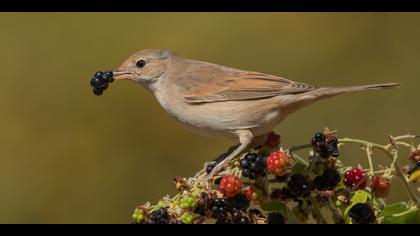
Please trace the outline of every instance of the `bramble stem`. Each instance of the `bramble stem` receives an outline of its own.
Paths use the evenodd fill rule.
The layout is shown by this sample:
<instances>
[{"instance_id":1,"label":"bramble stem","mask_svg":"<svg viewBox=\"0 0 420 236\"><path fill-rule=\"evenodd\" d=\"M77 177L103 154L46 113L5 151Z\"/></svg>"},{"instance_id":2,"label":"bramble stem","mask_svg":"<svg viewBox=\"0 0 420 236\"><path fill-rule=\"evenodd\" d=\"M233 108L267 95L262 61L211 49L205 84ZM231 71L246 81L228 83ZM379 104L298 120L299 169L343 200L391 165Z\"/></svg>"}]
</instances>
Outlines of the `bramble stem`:
<instances>
[{"instance_id":1,"label":"bramble stem","mask_svg":"<svg viewBox=\"0 0 420 236\"><path fill-rule=\"evenodd\" d=\"M374 170L372 157L373 155L372 147L371 146L367 146L366 148L366 152L368 160L370 172L371 177L373 178L374 176Z\"/></svg>"},{"instance_id":2,"label":"bramble stem","mask_svg":"<svg viewBox=\"0 0 420 236\"><path fill-rule=\"evenodd\" d=\"M290 155L291 154L291 158L297 162L298 162L306 166L307 168L310 164L308 162L298 155L294 153L292 153L289 150Z\"/></svg>"},{"instance_id":3,"label":"bramble stem","mask_svg":"<svg viewBox=\"0 0 420 236\"><path fill-rule=\"evenodd\" d=\"M320 208L319 207L316 200L315 200L313 196L310 196L309 199L313 207L314 212L319 218L320 223L323 224L327 224L327 221L325 217L322 213Z\"/></svg>"},{"instance_id":4,"label":"bramble stem","mask_svg":"<svg viewBox=\"0 0 420 236\"><path fill-rule=\"evenodd\" d=\"M389 150L390 146L388 145L383 146L383 145L378 144L362 140L356 139L346 138L342 138L344 139L338 139L339 143L345 144L346 143L355 144L359 144L363 146L371 146L373 150L374 149L377 149L381 151L386 154L386 155L390 160L394 162L394 165L396 169L397 176L399 176L411 200L415 202L418 205L420 205L420 200L416 193L413 190L406 177L398 160L398 156L397 152L394 148L392 154ZM417 137L415 136L401 136L396 138L401 139L401 137L407 138L408 137ZM395 157L395 162L394 160Z\"/></svg>"},{"instance_id":5,"label":"bramble stem","mask_svg":"<svg viewBox=\"0 0 420 236\"><path fill-rule=\"evenodd\" d=\"M292 152L304 149L312 148L312 144L304 144L302 145L295 145L290 147L289 150L291 152Z\"/></svg>"}]
</instances>

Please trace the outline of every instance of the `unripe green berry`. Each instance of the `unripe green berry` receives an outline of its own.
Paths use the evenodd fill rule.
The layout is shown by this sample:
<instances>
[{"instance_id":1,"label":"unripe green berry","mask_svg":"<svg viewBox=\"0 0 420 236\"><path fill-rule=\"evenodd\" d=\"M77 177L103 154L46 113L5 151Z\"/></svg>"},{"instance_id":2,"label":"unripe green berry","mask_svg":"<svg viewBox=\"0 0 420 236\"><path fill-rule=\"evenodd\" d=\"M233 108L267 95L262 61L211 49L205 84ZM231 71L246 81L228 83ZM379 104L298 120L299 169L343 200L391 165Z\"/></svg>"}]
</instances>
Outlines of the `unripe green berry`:
<instances>
[{"instance_id":1,"label":"unripe green berry","mask_svg":"<svg viewBox=\"0 0 420 236\"><path fill-rule=\"evenodd\" d=\"M193 222L193 216L189 213L188 212L184 213L181 217L181 221L186 224L192 224Z\"/></svg>"}]
</instances>

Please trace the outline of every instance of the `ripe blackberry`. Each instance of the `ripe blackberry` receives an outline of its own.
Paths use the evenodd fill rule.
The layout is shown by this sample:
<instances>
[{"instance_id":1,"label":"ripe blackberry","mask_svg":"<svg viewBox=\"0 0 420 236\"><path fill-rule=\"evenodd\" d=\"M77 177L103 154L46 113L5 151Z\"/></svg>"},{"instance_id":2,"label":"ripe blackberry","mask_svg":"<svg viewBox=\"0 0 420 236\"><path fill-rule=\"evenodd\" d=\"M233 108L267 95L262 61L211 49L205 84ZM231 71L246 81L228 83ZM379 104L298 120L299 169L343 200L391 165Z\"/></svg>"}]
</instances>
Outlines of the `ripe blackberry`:
<instances>
[{"instance_id":1,"label":"ripe blackberry","mask_svg":"<svg viewBox=\"0 0 420 236\"><path fill-rule=\"evenodd\" d=\"M370 204L368 203L357 203L350 209L348 214L351 219L353 224L367 224L374 223L376 219L375 213L374 212Z\"/></svg>"},{"instance_id":2,"label":"ripe blackberry","mask_svg":"<svg viewBox=\"0 0 420 236\"><path fill-rule=\"evenodd\" d=\"M250 204L250 202L244 193L240 193L235 196L236 197L230 198L228 199L229 203L230 210L231 212L240 211L245 211L249 208Z\"/></svg>"},{"instance_id":3,"label":"ripe blackberry","mask_svg":"<svg viewBox=\"0 0 420 236\"><path fill-rule=\"evenodd\" d=\"M359 168L354 168L350 170L346 172L345 171L344 177L344 181L343 179L344 184L348 187L353 188L357 185L359 185L358 189L362 189L366 188L367 184L367 180L365 178L366 174L365 174L364 170L363 170Z\"/></svg>"},{"instance_id":4,"label":"ripe blackberry","mask_svg":"<svg viewBox=\"0 0 420 236\"><path fill-rule=\"evenodd\" d=\"M337 157L339 156L338 147L338 142L337 138L333 135L331 134L326 136L328 136L327 138L323 133L317 132L313 138L312 137L311 143L315 150L319 154L321 158L327 158L331 156L333 157Z\"/></svg>"},{"instance_id":5,"label":"ripe blackberry","mask_svg":"<svg viewBox=\"0 0 420 236\"><path fill-rule=\"evenodd\" d=\"M161 208L159 209L154 211L149 215L148 222L150 224L168 224L169 222L169 215L167 209L168 208Z\"/></svg>"},{"instance_id":6,"label":"ripe blackberry","mask_svg":"<svg viewBox=\"0 0 420 236\"><path fill-rule=\"evenodd\" d=\"M229 200L226 198L217 198L210 204L210 208L212 212L212 217L217 218L226 215L230 210L231 209Z\"/></svg>"},{"instance_id":7,"label":"ripe blackberry","mask_svg":"<svg viewBox=\"0 0 420 236\"><path fill-rule=\"evenodd\" d=\"M242 169L242 175L245 177L252 179L256 179L261 176L262 177L266 176L266 164L264 158L254 153L249 153L245 155L245 156L240 162L240 166Z\"/></svg>"},{"instance_id":8,"label":"ripe blackberry","mask_svg":"<svg viewBox=\"0 0 420 236\"><path fill-rule=\"evenodd\" d=\"M320 176L315 177L314 182L315 188L320 191L331 190L332 190L337 186L341 179L341 177L338 171L334 169L326 169L323 174Z\"/></svg>"},{"instance_id":9,"label":"ripe blackberry","mask_svg":"<svg viewBox=\"0 0 420 236\"><path fill-rule=\"evenodd\" d=\"M309 196L310 193L312 189L312 185L311 184L304 175L297 173L299 174L293 174L290 179L290 180L287 185L287 189L289 190L291 195L295 197L304 197L302 198Z\"/></svg>"},{"instance_id":10,"label":"ripe blackberry","mask_svg":"<svg viewBox=\"0 0 420 236\"><path fill-rule=\"evenodd\" d=\"M113 76L113 72L109 71L104 72L98 71L98 73L97 71L92 79L91 78L90 84L94 89L93 88L93 93L98 96L103 94L103 91L107 89L110 82L111 83L114 81Z\"/></svg>"},{"instance_id":11,"label":"ripe blackberry","mask_svg":"<svg viewBox=\"0 0 420 236\"><path fill-rule=\"evenodd\" d=\"M281 213L277 212L270 212L268 215L267 220L267 224L285 224L286 222L285 223L285 218Z\"/></svg>"}]
</instances>

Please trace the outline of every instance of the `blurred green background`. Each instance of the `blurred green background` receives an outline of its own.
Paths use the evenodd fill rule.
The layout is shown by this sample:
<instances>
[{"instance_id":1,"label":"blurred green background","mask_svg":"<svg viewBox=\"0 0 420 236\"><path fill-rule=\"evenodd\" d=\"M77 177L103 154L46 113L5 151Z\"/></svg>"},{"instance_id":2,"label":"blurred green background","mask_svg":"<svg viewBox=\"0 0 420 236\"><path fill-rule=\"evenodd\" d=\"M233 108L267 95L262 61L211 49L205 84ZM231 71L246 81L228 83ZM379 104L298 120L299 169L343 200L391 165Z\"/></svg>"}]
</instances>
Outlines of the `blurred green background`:
<instances>
[{"instance_id":1,"label":"blurred green background","mask_svg":"<svg viewBox=\"0 0 420 236\"><path fill-rule=\"evenodd\" d=\"M278 75L294 80L313 84L337 86L393 81L403 83L401 89L346 95L318 103L292 115L276 129L282 136L284 146L306 143L314 133L326 126L339 130L340 137L347 136L384 143L388 134L420 133L419 119L420 53L420 14L411 13L160 13L0 13L0 68L1 72L0 99L0 223L128 223L134 207L147 201L154 202L166 193L176 193L171 179L175 176L190 176L208 160L213 159L237 141L201 137L186 131L163 111L153 97L141 88L130 82L115 82L102 97L94 97L89 86L89 80L97 70L116 69L131 53L146 48L166 48L186 57L244 69ZM367 164L359 147L344 148L342 159L345 164ZM407 199L401 187L395 183L391 196L391 201Z\"/></svg>"}]
</instances>

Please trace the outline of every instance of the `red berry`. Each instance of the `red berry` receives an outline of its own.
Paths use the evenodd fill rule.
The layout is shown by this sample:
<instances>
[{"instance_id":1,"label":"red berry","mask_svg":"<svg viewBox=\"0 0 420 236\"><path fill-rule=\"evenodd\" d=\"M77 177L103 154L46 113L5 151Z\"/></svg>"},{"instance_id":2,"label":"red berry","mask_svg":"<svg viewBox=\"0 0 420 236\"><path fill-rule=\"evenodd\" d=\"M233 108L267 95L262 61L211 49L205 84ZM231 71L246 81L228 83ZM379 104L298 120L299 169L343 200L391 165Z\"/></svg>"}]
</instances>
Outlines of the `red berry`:
<instances>
[{"instance_id":1,"label":"red berry","mask_svg":"<svg viewBox=\"0 0 420 236\"><path fill-rule=\"evenodd\" d=\"M264 145L271 148L277 148L280 144L280 135L279 135L274 132L271 132L267 134L267 137L265 142Z\"/></svg>"},{"instance_id":2,"label":"red berry","mask_svg":"<svg viewBox=\"0 0 420 236\"><path fill-rule=\"evenodd\" d=\"M245 187L244 191L244 195L246 196L248 200L252 201L253 199L253 190L252 186L249 186Z\"/></svg>"},{"instance_id":3,"label":"red berry","mask_svg":"<svg viewBox=\"0 0 420 236\"><path fill-rule=\"evenodd\" d=\"M376 176L374 179L374 184L373 188L376 197L383 198L387 197L389 190L389 188L390 184L388 180L382 176Z\"/></svg>"},{"instance_id":4,"label":"red berry","mask_svg":"<svg viewBox=\"0 0 420 236\"><path fill-rule=\"evenodd\" d=\"M224 176L221 180L219 186L219 191L223 194L228 197L233 197L240 193L241 189L241 185L242 185L241 181L238 177L231 175L227 176Z\"/></svg>"},{"instance_id":5,"label":"red berry","mask_svg":"<svg viewBox=\"0 0 420 236\"><path fill-rule=\"evenodd\" d=\"M270 173L278 176L282 176L286 174L286 171L289 164L289 159L286 153L281 151L275 151L277 152L272 152L267 159L267 169Z\"/></svg>"},{"instance_id":6,"label":"red berry","mask_svg":"<svg viewBox=\"0 0 420 236\"><path fill-rule=\"evenodd\" d=\"M354 168L350 170L346 172L345 171L343 183L348 187L354 188L352 187L354 187L365 178L366 174L365 174L364 170L363 170L359 168ZM366 178L359 186L358 189L362 189L366 188L367 182Z\"/></svg>"}]
</instances>

